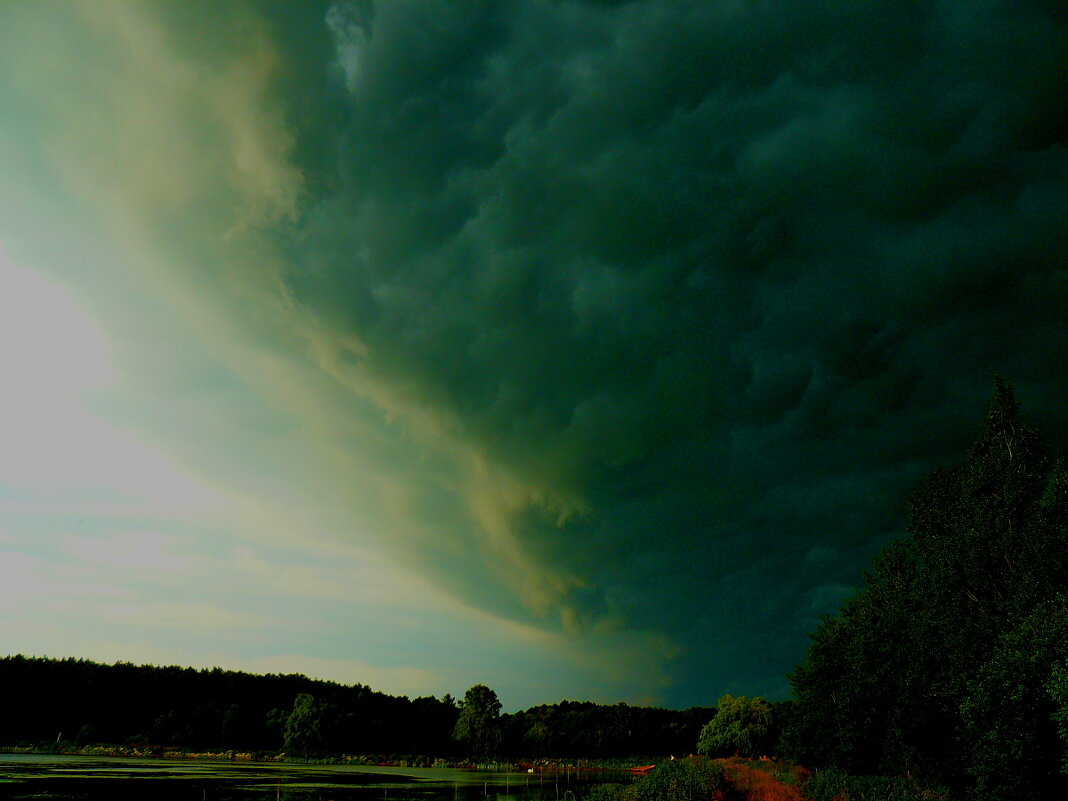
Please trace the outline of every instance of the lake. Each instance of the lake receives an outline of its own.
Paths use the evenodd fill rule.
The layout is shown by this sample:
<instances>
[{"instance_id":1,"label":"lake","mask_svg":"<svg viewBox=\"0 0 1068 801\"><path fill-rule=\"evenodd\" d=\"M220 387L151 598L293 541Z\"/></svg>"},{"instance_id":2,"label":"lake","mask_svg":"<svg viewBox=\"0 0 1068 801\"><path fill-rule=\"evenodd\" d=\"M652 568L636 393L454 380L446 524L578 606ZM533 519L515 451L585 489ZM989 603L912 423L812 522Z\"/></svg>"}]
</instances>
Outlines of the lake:
<instances>
[{"instance_id":1,"label":"lake","mask_svg":"<svg viewBox=\"0 0 1068 801\"><path fill-rule=\"evenodd\" d=\"M541 774L486 772L459 769L405 768L352 765L307 765L268 763L161 760L125 758L19 754L0 754L0 799L77 799L84 801L448 801L548 801L583 796L592 784L629 779L622 773L582 773L574 771Z\"/></svg>"}]
</instances>

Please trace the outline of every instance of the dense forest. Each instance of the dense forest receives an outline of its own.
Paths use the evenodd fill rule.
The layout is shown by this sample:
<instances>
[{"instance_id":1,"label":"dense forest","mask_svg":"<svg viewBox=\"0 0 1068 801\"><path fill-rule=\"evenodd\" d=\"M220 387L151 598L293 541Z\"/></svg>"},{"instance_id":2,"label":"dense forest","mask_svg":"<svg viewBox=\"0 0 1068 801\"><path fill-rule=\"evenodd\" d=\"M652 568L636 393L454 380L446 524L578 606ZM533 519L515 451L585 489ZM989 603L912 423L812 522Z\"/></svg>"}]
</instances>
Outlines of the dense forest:
<instances>
[{"instance_id":1,"label":"dense forest","mask_svg":"<svg viewBox=\"0 0 1068 801\"><path fill-rule=\"evenodd\" d=\"M795 699L788 707L781 750L811 767L832 766L854 773L912 775L950 788L954 796L988 800L1068 798L1068 678L1068 474L1035 432L1020 420L1014 392L1000 381L985 422L964 463L934 471L910 500L907 536L891 544L877 558L862 590L816 631L805 660L790 676Z\"/></svg>"},{"instance_id":2,"label":"dense forest","mask_svg":"<svg viewBox=\"0 0 1068 801\"><path fill-rule=\"evenodd\" d=\"M790 676L794 699L772 704L763 699L722 697L716 707L696 707L684 711L566 701L505 715L493 690L481 684L470 688L463 699L393 697L360 685L346 686L295 675L260 676L234 672L17 657L0 658L0 680L10 693L0 724L0 746L44 742L137 744L149 747L284 752L297 757L327 754L427 755L456 758L617 758L697 752L711 756L782 756L817 770L812 788L822 783L827 798L846 797L862 776L882 775L949 789L950 797L980 801L1068 799L1068 471L1020 416L1013 390L999 381L986 421L963 463L934 471L908 502L908 535L890 544L876 559L861 589L815 631L805 659Z\"/></svg>"},{"instance_id":3,"label":"dense forest","mask_svg":"<svg viewBox=\"0 0 1068 801\"><path fill-rule=\"evenodd\" d=\"M0 683L10 691L0 723L0 746L62 742L78 746L100 743L214 751L285 752L297 757L331 754L422 755L442 757L612 757L692 751L700 729L716 711L710 708L675 710L566 701L501 716L494 691L480 685L468 691L465 704L450 698L390 696L361 685L347 686L297 675L256 675L225 670L102 664L76 659L60 660L14 656L0 659ZM483 699L483 719L471 724L471 716ZM470 743L464 732L477 736Z\"/></svg>"}]
</instances>

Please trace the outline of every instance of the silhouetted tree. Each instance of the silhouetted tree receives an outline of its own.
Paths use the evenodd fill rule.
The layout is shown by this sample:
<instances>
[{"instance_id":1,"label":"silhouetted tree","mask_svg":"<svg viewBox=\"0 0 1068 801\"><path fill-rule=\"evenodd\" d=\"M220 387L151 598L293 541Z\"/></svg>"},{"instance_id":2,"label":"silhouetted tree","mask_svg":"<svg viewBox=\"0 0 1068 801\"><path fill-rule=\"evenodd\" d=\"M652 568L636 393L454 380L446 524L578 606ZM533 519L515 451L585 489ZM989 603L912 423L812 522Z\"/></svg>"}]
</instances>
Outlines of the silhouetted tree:
<instances>
[{"instance_id":1,"label":"silhouetted tree","mask_svg":"<svg viewBox=\"0 0 1068 801\"><path fill-rule=\"evenodd\" d=\"M496 753L500 738L500 725L499 716L501 705L495 692L485 685L479 684L472 687L466 692L454 730L455 738L466 745L472 755L482 758L490 757Z\"/></svg>"},{"instance_id":2,"label":"silhouetted tree","mask_svg":"<svg viewBox=\"0 0 1068 801\"><path fill-rule=\"evenodd\" d=\"M325 725L326 727L324 704L311 695L306 693L296 695L292 711L287 718L284 730L284 749L286 753L298 756L306 756L323 752L325 748Z\"/></svg>"}]
</instances>

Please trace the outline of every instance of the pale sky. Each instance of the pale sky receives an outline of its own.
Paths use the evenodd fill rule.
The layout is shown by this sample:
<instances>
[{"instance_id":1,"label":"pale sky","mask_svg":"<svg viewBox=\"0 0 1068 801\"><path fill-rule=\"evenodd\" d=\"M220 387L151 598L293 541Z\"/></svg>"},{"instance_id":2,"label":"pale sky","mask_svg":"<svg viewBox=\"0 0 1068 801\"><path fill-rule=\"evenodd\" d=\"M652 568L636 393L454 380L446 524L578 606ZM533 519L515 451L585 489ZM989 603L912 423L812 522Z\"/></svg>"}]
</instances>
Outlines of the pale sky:
<instances>
[{"instance_id":1,"label":"pale sky","mask_svg":"<svg viewBox=\"0 0 1068 801\"><path fill-rule=\"evenodd\" d=\"M0 254L0 336L5 374L0 433L0 637L17 652L118 661L226 667L261 672L298 672L412 696L460 691L491 674L520 706L557 693L556 678L566 671L592 696L601 693L604 679L625 694L630 678L617 667L605 673L597 658L560 637L510 622L456 601L375 547L371 536L353 537L360 512L335 506L301 476L330 455L315 453L311 435L293 442L270 430L207 423L221 441L200 444L207 451L237 449L242 452L215 457L242 476L167 454L182 451L163 422L147 431L121 424L109 410L138 402L136 388L124 384L107 336L61 286L13 260L7 252ZM227 414L208 387L191 386L176 405L192 405L203 414ZM297 465L259 464L259 458L271 454L301 460ZM283 481L301 489L286 493Z\"/></svg>"}]
</instances>

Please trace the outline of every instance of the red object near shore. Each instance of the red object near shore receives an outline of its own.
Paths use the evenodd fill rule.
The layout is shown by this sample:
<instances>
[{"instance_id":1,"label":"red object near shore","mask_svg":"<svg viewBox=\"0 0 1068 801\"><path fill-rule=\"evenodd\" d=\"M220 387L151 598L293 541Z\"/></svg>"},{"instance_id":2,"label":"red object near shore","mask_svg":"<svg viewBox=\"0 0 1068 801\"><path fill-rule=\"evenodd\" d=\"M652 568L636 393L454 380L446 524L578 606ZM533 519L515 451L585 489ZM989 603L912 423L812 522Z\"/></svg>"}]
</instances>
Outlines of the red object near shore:
<instances>
[{"instance_id":1,"label":"red object near shore","mask_svg":"<svg viewBox=\"0 0 1068 801\"><path fill-rule=\"evenodd\" d=\"M653 770L657 766L654 764L652 765L638 766L629 768L629 772L639 774L643 774L648 773Z\"/></svg>"}]
</instances>

